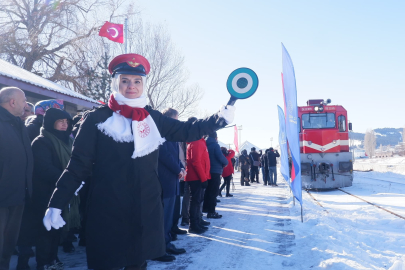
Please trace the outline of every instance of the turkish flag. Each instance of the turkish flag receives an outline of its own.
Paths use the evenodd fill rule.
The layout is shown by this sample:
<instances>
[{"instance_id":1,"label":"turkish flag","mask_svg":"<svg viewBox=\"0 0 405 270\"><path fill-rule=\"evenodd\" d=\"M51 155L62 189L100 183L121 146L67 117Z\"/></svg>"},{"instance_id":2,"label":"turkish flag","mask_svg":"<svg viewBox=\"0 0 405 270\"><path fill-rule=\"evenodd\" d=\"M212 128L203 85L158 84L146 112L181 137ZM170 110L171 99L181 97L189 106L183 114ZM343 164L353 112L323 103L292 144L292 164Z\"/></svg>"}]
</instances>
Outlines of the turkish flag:
<instances>
[{"instance_id":1,"label":"turkish flag","mask_svg":"<svg viewBox=\"0 0 405 270\"><path fill-rule=\"evenodd\" d=\"M114 24L107 21L101 28L99 32L99 36L105 37L112 41L120 43L124 43L124 28L123 24Z\"/></svg>"}]
</instances>

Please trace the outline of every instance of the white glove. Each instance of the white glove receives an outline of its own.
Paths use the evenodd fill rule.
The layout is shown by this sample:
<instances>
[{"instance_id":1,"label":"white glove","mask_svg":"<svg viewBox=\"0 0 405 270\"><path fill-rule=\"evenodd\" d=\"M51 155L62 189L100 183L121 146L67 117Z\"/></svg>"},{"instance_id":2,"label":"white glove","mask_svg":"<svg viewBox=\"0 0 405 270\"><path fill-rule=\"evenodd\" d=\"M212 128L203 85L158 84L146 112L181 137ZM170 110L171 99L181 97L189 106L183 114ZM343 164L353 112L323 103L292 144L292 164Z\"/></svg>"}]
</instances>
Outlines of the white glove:
<instances>
[{"instance_id":1,"label":"white glove","mask_svg":"<svg viewBox=\"0 0 405 270\"><path fill-rule=\"evenodd\" d=\"M234 119L235 109L236 109L235 106L232 106L228 105L226 106L222 106L218 114L221 118L225 119L226 123L228 124L232 123Z\"/></svg>"},{"instance_id":2,"label":"white glove","mask_svg":"<svg viewBox=\"0 0 405 270\"><path fill-rule=\"evenodd\" d=\"M75 196L78 196L78 193L85 183L85 182L82 181L81 185L79 187L75 192L75 194L74 192Z\"/></svg>"},{"instance_id":3,"label":"white glove","mask_svg":"<svg viewBox=\"0 0 405 270\"><path fill-rule=\"evenodd\" d=\"M50 208L47 209L45 215L43 219L43 223L46 229L49 231L51 230L51 227L58 229L64 226L66 223L61 216L61 210L59 209L50 207Z\"/></svg>"}]
</instances>

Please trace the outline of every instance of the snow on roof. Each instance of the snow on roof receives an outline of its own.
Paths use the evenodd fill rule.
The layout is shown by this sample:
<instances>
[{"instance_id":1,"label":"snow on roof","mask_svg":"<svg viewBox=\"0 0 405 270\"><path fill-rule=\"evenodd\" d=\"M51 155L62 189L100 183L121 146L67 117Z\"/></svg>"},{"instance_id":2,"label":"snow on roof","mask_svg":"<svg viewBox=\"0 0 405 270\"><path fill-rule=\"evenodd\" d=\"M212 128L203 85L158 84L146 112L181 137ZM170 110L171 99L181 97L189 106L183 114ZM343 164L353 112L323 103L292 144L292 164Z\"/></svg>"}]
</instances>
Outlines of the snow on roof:
<instances>
[{"instance_id":1,"label":"snow on roof","mask_svg":"<svg viewBox=\"0 0 405 270\"><path fill-rule=\"evenodd\" d=\"M246 142L242 143L241 147L238 149L241 151L245 149L249 152L250 152L252 147L255 147L256 148L256 152L257 151L261 150L261 148L256 146L256 145L253 144L248 141L244 141Z\"/></svg>"},{"instance_id":2,"label":"snow on roof","mask_svg":"<svg viewBox=\"0 0 405 270\"><path fill-rule=\"evenodd\" d=\"M100 103L92 99L81 94L77 93L54 82L48 80L32 73L22 68L12 64L4 60L0 59L0 75L6 76L16 80L22 81L33 85L63 94L84 100L95 103Z\"/></svg>"}]
</instances>

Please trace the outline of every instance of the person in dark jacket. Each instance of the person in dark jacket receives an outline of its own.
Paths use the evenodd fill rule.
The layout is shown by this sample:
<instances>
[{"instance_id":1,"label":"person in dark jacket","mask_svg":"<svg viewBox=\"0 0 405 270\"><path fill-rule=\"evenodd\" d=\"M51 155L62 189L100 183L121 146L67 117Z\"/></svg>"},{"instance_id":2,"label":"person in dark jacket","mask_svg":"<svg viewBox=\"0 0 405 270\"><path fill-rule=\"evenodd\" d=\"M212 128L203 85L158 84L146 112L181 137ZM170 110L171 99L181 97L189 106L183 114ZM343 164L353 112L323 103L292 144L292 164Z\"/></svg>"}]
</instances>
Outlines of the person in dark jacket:
<instances>
[{"instance_id":1,"label":"person in dark jacket","mask_svg":"<svg viewBox=\"0 0 405 270\"><path fill-rule=\"evenodd\" d=\"M172 242L171 231L173 224L174 207L175 207L176 198L179 194L179 179L185 176L185 170L179 158L179 146L177 142L165 141L159 148L159 154L158 173L160 182L162 187L164 211L164 228L166 247L166 252L175 255L186 253L186 250L182 248L176 248ZM169 108L164 111L162 115L178 120L178 113L176 110ZM171 261L175 260L175 256L165 255L155 260L164 261Z\"/></svg>"},{"instance_id":2,"label":"person in dark jacket","mask_svg":"<svg viewBox=\"0 0 405 270\"><path fill-rule=\"evenodd\" d=\"M247 154L247 150L245 149L243 150L242 150L241 154L239 157L239 165L241 169L241 176L240 180L241 182L241 186L250 186L249 181L249 170L251 162L251 161L248 155Z\"/></svg>"},{"instance_id":3,"label":"person in dark jacket","mask_svg":"<svg viewBox=\"0 0 405 270\"><path fill-rule=\"evenodd\" d=\"M218 143L217 133L213 132L206 138L208 153L209 153L210 167L210 173L211 177L208 181L208 185L204 197L204 202L203 209L206 209L207 213L207 218L212 218L217 219L222 217L222 215L219 215L215 210L217 202L217 198L219 190L223 168L228 165L228 161L225 156L224 156Z\"/></svg>"},{"instance_id":4,"label":"person in dark jacket","mask_svg":"<svg viewBox=\"0 0 405 270\"><path fill-rule=\"evenodd\" d=\"M269 179L269 172L268 161L267 154L269 150L270 149L266 149L265 154L261 156L260 161L261 159L261 166L263 178L263 185L267 185L270 184Z\"/></svg>"},{"instance_id":5,"label":"person in dark jacket","mask_svg":"<svg viewBox=\"0 0 405 270\"><path fill-rule=\"evenodd\" d=\"M228 165L223 169L222 177L224 178L224 182L220 188L219 192L219 196L222 197L222 196L221 192L226 185L226 197L233 197L233 196L230 192L230 183L232 179L232 176L234 172L234 163L231 161L236 159L234 159L235 153L236 152L232 150L228 150L224 147L221 147L221 151L228 161Z\"/></svg>"},{"instance_id":6,"label":"person in dark jacket","mask_svg":"<svg viewBox=\"0 0 405 270\"><path fill-rule=\"evenodd\" d=\"M33 189L33 209L34 215L33 226L37 234L36 245L36 254L37 270L46 269L50 267L57 267L61 264L58 259L58 248L61 235L62 229L52 229L48 232L42 224L42 219L54 190L57 181L66 167L71 155L73 140L70 136L72 128L70 115L66 112L55 108L50 108L45 112L43 126L40 131L40 135L32 141L32 146L34 158Z\"/></svg>"},{"instance_id":7,"label":"person in dark jacket","mask_svg":"<svg viewBox=\"0 0 405 270\"><path fill-rule=\"evenodd\" d=\"M64 110L63 100L54 99L56 100L54 100L44 100L40 101L35 104L35 115L31 116L28 117L25 122L25 126L27 127L28 132L31 143L40 133L40 128L42 127L43 123L43 116L48 108L55 108L59 109Z\"/></svg>"},{"instance_id":8,"label":"person in dark jacket","mask_svg":"<svg viewBox=\"0 0 405 270\"><path fill-rule=\"evenodd\" d=\"M257 183L261 183L259 181L259 165L255 165L256 163L260 163L260 154L257 152L255 147L252 147L249 156L251 160L251 171L250 169L251 176L250 181L251 179L251 183L255 182L255 178Z\"/></svg>"},{"instance_id":9,"label":"person in dark jacket","mask_svg":"<svg viewBox=\"0 0 405 270\"><path fill-rule=\"evenodd\" d=\"M269 170L269 179L272 186L278 186L277 183L277 162L276 158L280 156L277 150L275 150L271 147L269 150L269 152L267 154Z\"/></svg>"},{"instance_id":10,"label":"person in dark jacket","mask_svg":"<svg viewBox=\"0 0 405 270\"><path fill-rule=\"evenodd\" d=\"M9 269L9 263L17 242L24 208L25 202L29 201L32 193L32 180L33 160L30 142L26 128L19 117L23 115L26 104L26 98L24 92L16 87L5 87L0 90L0 269Z\"/></svg>"},{"instance_id":11,"label":"person in dark jacket","mask_svg":"<svg viewBox=\"0 0 405 270\"><path fill-rule=\"evenodd\" d=\"M233 120L234 110L232 106L222 107L219 112L205 119L186 123L164 116L146 104L147 100L144 90L145 76L149 73L150 64L143 56L136 54L126 54L115 57L109 64L109 70L112 75L112 94L109 99L108 106L102 106L87 113L81 124L75 139L71 158L67 167L58 181L42 223L49 231L52 227L58 229L65 223L60 215L61 211L68 203L79 186L91 176L91 181L85 184L90 186L87 215L86 246L88 268L105 270L126 267L130 269L146 269L146 260L163 256L166 252L163 217L162 191L158 176L158 147L166 141L194 141L226 125Z\"/></svg>"}]
</instances>

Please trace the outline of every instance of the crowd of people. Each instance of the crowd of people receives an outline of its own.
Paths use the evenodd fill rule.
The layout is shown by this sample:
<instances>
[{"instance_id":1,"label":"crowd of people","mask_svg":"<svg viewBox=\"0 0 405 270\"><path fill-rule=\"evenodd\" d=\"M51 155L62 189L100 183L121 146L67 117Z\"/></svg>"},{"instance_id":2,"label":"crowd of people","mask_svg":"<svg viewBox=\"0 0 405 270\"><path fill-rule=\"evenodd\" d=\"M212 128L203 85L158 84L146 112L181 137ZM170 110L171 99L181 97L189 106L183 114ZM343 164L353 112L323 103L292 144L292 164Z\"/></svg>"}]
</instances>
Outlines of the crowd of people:
<instances>
[{"instance_id":1,"label":"crowd of people","mask_svg":"<svg viewBox=\"0 0 405 270\"><path fill-rule=\"evenodd\" d=\"M255 147L251 147L251 151L248 156L246 149L242 149L240 157L236 157L236 166L241 172L240 182L241 186L248 186L253 182L260 183L259 178L259 170L262 169L263 185L268 186L277 186L277 157L281 157L277 150L273 149L273 147L266 149L264 155L261 149L258 153Z\"/></svg>"},{"instance_id":2,"label":"crowd of people","mask_svg":"<svg viewBox=\"0 0 405 270\"><path fill-rule=\"evenodd\" d=\"M232 197L230 190L235 168L241 168L241 186L255 182L259 183L259 167L262 171L264 185L277 185L276 158L280 155L271 148L263 153L252 148L248 156L246 149L237 157L235 152L219 145L216 131L233 121L234 106L222 107L219 112L205 119L189 118L186 122L178 121L179 114L174 108L168 108L161 113L147 106L143 88L150 66L145 58L136 54L127 54L113 58L108 69L112 75L112 94L108 104L79 114L72 118L64 109L63 100L43 100L35 104L27 103L24 92L16 87L4 87L0 92L0 270L9 269L10 258L14 252L18 254L17 270L29 270L29 258L35 256L38 270L58 270L64 267L58 256L59 245L67 253L75 251L73 243L79 234L79 246L86 246L88 269L146 269L148 260L167 262L175 261L177 255L186 253L186 249L174 246L179 234L202 234L209 229L210 222L203 219L205 212L207 219L219 219L223 216L217 212L216 207L225 188L225 197ZM188 226L188 231L179 228L179 223L183 226Z\"/></svg>"},{"instance_id":3,"label":"crowd of people","mask_svg":"<svg viewBox=\"0 0 405 270\"><path fill-rule=\"evenodd\" d=\"M38 270L47 269L63 269L63 264L58 257L59 246L63 246L63 252L72 252L74 248L75 234L79 233L79 245L86 246L88 269L147 269L146 260L173 261L176 255L187 252L173 244L179 234L188 232L178 227L178 223L189 225L188 233L202 234L207 230L210 222L203 220L203 212L207 212L207 218L217 219L223 217L215 211L219 191L226 187L226 196L233 196L229 192L233 169L232 160L235 154L232 150L220 149L215 131L233 122L234 106L222 106L217 113L204 119L191 118L184 122L177 120L178 112L170 107L161 113L149 107L143 89L150 66L146 58L136 54L119 55L111 61L109 68L112 78L112 94L107 105L98 107L74 117L65 111L62 100L43 100L34 105L27 103L24 92L16 87L6 87L0 90L0 270L9 269L11 254L18 252L17 270L29 270L28 259L35 255ZM220 189L221 176L226 179Z\"/></svg>"}]
</instances>

